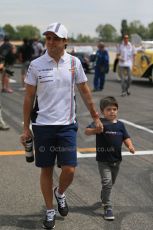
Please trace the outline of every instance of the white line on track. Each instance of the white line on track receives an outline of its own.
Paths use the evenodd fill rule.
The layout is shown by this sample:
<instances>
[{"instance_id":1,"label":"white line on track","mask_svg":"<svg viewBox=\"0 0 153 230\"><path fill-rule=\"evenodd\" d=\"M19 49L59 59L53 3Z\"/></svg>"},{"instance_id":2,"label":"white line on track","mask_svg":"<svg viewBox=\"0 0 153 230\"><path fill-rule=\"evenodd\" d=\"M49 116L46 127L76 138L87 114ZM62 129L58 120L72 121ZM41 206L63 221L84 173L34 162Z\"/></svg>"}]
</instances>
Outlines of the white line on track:
<instances>
[{"instance_id":1,"label":"white line on track","mask_svg":"<svg viewBox=\"0 0 153 230\"><path fill-rule=\"evenodd\" d=\"M126 124L134 127L138 129L143 130L152 134L153 134L153 130L147 128L140 125L138 125L134 123L123 119L118 119L121 121Z\"/></svg>"},{"instance_id":2,"label":"white line on track","mask_svg":"<svg viewBox=\"0 0 153 230\"><path fill-rule=\"evenodd\" d=\"M122 152L122 156L130 156L128 155L133 156L144 155L142 156L149 155L153 155L153 150L148 150L144 151L136 151L135 154L133 154L129 152ZM96 156L96 153L83 153L77 152L77 158L92 158Z\"/></svg>"}]
</instances>

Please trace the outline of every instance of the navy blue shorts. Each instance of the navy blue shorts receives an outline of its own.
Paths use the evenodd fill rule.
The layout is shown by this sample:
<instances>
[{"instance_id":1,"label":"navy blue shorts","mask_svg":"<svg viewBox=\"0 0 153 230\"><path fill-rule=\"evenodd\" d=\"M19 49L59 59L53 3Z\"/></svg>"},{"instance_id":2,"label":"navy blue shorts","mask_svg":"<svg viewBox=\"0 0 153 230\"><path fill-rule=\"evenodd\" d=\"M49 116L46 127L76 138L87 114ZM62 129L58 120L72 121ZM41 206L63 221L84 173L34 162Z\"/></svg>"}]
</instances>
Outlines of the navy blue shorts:
<instances>
[{"instance_id":1,"label":"navy blue shorts","mask_svg":"<svg viewBox=\"0 0 153 230\"><path fill-rule=\"evenodd\" d=\"M34 136L35 156L35 163L37 167L49 167L54 166L56 158L57 158L57 164L63 166L74 166L74 168L77 164L77 154L76 137L78 127L77 122L76 124L64 125L59 125L39 126L33 125L32 127Z\"/></svg>"}]
</instances>

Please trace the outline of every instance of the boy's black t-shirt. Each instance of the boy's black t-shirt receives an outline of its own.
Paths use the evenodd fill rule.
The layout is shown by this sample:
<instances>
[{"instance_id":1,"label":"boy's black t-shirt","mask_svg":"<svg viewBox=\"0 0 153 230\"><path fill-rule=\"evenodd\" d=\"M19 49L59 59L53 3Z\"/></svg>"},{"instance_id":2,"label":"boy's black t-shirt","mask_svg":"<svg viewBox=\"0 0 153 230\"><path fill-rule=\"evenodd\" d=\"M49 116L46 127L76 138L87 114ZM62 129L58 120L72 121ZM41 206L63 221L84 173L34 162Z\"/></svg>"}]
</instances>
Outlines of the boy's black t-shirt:
<instances>
[{"instance_id":1,"label":"boy's black t-shirt","mask_svg":"<svg viewBox=\"0 0 153 230\"><path fill-rule=\"evenodd\" d=\"M128 138L130 138L130 137L124 125L121 121L117 121L116 123L113 123L104 118L101 118L104 128L104 130L102 133L98 134L96 134L96 159L97 161L106 162L114 162L121 161L122 159L121 150L123 141ZM87 128L95 128L95 125L93 121Z\"/></svg>"}]
</instances>

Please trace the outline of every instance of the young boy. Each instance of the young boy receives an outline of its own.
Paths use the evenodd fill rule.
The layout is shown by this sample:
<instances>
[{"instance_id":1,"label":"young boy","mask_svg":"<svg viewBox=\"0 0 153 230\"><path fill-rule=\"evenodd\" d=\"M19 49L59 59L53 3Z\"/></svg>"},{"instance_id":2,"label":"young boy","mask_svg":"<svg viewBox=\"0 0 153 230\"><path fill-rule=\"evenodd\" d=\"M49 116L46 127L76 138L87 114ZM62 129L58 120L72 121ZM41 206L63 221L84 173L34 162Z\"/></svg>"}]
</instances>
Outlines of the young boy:
<instances>
[{"instance_id":1,"label":"young boy","mask_svg":"<svg viewBox=\"0 0 153 230\"><path fill-rule=\"evenodd\" d=\"M110 198L112 187L114 184L117 177L119 171L119 167L122 160L121 149L123 141L124 143L131 153L135 153L135 150L129 135L126 130L124 124L120 121L117 120L118 107L118 103L114 97L108 96L110 97L106 97L100 101L100 108L102 115L103 113L104 118L101 118L104 128L103 132L99 133L95 127L94 123L91 123L85 130L85 135L96 135L96 159L98 162L98 166L102 184L101 196L102 204L104 207L104 220L114 220L114 217Z\"/></svg>"}]
</instances>

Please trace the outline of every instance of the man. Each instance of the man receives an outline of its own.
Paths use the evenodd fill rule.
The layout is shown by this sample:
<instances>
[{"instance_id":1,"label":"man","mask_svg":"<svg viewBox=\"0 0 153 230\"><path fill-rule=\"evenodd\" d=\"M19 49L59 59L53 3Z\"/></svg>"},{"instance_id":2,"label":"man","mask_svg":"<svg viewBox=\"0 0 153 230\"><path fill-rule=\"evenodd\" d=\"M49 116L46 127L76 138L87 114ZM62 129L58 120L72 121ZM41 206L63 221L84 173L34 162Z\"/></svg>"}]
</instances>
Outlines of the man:
<instances>
[{"instance_id":1,"label":"man","mask_svg":"<svg viewBox=\"0 0 153 230\"><path fill-rule=\"evenodd\" d=\"M93 91L99 91L103 90L105 81L105 76L107 72L108 74L109 68L109 56L107 50L106 51L105 46L103 42L99 42L98 47L98 49L96 55L95 73L94 80L94 87Z\"/></svg>"},{"instance_id":2,"label":"man","mask_svg":"<svg viewBox=\"0 0 153 230\"><path fill-rule=\"evenodd\" d=\"M59 179L59 185L54 190L54 194L58 204L58 211L63 216L67 216L68 212L68 206L66 201L66 197L64 193L73 180L75 168L77 164L76 147L76 140L77 126L75 110L75 98L74 85L76 84L85 103L92 117L96 124L97 131L101 132L103 127L99 119L99 116L95 109L90 90L87 84L87 80L81 64L78 58L72 56L64 50L68 42L68 32L64 25L58 23L54 23L49 25L44 33L46 40L46 50L45 54L31 62L25 81L27 85L26 88L26 93L24 101L24 131L21 140L25 146L25 141L29 139L32 135L29 127L30 123L30 117L31 113L32 125L34 137L36 166L41 167L40 183L47 210L45 219L43 222L43 227L47 229L52 229L55 225L55 211L53 208L53 170L56 156L58 164L61 166L61 173ZM35 105L33 109L34 99L35 101Z\"/></svg>"},{"instance_id":3,"label":"man","mask_svg":"<svg viewBox=\"0 0 153 230\"><path fill-rule=\"evenodd\" d=\"M41 42L40 43L38 37L35 37L32 44L33 50L34 50L33 55L33 59L36 59L37 58L43 53L44 49L44 48Z\"/></svg>"},{"instance_id":4,"label":"man","mask_svg":"<svg viewBox=\"0 0 153 230\"><path fill-rule=\"evenodd\" d=\"M8 36L5 36L4 38L4 42L0 47L0 55L3 57L4 61L4 67L2 71L2 90L0 90L4 93L12 93L13 91L9 86L9 77L13 75L14 72L12 70L12 65L14 64L15 60L15 54L16 50L15 46L12 45L9 40Z\"/></svg>"},{"instance_id":5,"label":"man","mask_svg":"<svg viewBox=\"0 0 153 230\"><path fill-rule=\"evenodd\" d=\"M133 63L134 65L135 54L136 52L134 46L133 47L129 41L129 39L128 35L124 35L122 44L118 47L117 54L117 58L119 61L119 75L121 79L121 84L122 92L121 96L131 95L129 90L131 82L131 70ZM125 75L126 73L126 77Z\"/></svg>"},{"instance_id":6,"label":"man","mask_svg":"<svg viewBox=\"0 0 153 230\"><path fill-rule=\"evenodd\" d=\"M24 91L25 89L25 85L24 81L26 74L27 71L31 60L32 60L32 55L33 57L34 50L32 46L27 38L24 38L23 40L23 44L19 49L19 60L22 64L21 73L21 79L22 87L18 90Z\"/></svg>"}]
</instances>

